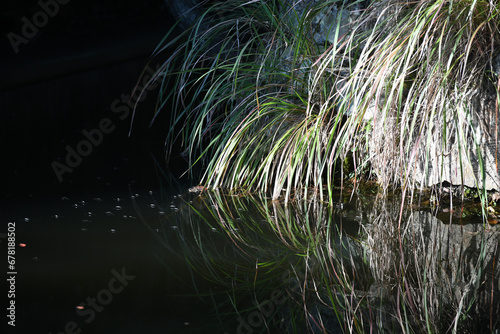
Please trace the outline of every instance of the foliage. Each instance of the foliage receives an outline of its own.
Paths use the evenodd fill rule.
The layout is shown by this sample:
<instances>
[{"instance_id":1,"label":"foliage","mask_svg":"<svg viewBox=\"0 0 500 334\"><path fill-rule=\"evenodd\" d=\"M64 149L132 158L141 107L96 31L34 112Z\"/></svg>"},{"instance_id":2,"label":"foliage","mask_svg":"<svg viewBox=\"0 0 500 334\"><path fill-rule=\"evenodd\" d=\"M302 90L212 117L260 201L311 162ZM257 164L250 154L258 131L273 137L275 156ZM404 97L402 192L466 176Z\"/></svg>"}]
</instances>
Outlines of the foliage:
<instances>
[{"instance_id":1,"label":"foliage","mask_svg":"<svg viewBox=\"0 0 500 334\"><path fill-rule=\"evenodd\" d=\"M156 54L167 54L168 58L156 75L163 80L157 113L168 106L172 110L167 145L180 140L191 165L201 164L205 169L201 182L209 186L269 192L273 198L299 196L307 198L310 189L316 189L320 199L332 201L333 188L345 177L342 163L349 156L353 164L350 177L357 179L367 167L385 189L393 184L414 189L428 178L441 179L444 159L453 151L460 157L459 174L470 159L477 159L484 179L484 165L479 148L484 137L475 126L485 111L479 107L483 90L498 91L498 85L492 80L491 61L500 44L500 6L498 1L406 1L376 0L347 24L340 14L331 26L333 38L323 44L317 44L314 38L318 15L335 4L341 13L352 13L361 6L361 1L350 2L328 1L298 8L300 1L237 0L217 3L208 7L193 27L177 36L168 35L158 47ZM349 33L340 35L346 24ZM415 173L420 168L424 174Z\"/></svg>"}]
</instances>

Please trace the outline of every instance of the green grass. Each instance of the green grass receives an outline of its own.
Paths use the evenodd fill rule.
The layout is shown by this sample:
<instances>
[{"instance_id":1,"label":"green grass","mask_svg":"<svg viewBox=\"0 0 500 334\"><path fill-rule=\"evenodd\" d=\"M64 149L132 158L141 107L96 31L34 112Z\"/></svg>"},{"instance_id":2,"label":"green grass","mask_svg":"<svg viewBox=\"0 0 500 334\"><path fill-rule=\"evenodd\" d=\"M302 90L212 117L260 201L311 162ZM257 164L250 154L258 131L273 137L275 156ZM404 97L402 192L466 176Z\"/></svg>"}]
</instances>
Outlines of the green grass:
<instances>
[{"instance_id":1,"label":"green grass","mask_svg":"<svg viewBox=\"0 0 500 334\"><path fill-rule=\"evenodd\" d=\"M480 169L485 171L479 148L485 135L472 126L487 111L477 107L484 91L498 91L498 84L491 79L490 63L495 51L500 49L499 1L421 1L415 2L375 1L349 24L348 34L339 36L340 19L331 26L333 42L319 45L314 41L315 17L332 3L345 10L353 10L358 3L324 2L299 12L285 1L242 1L238 0L211 5L192 28L177 36L168 35L156 51L170 55L157 75L163 79L157 113L168 107L171 113L167 144L181 143L192 166L199 163L203 168L202 183L209 186L271 193L273 198L297 196L307 198L310 189L316 189L320 199L332 201L331 195L334 187L348 177L356 179L368 172L378 180L384 190L391 186L400 186L411 191L433 180L437 183L442 180L444 162L452 150L459 156L459 174L474 154L478 156ZM348 157L354 163L346 175L341 163ZM482 183L484 173L477 180L478 188Z\"/></svg>"},{"instance_id":2,"label":"green grass","mask_svg":"<svg viewBox=\"0 0 500 334\"><path fill-rule=\"evenodd\" d=\"M500 96L499 79L492 75L491 61L500 48L500 5L498 1L375 1L350 23L346 35L332 34L329 42L318 44L314 41L315 21L321 11L334 3L348 11L357 8L358 3L325 2L299 11L284 1L234 0L211 5L191 29L175 36L173 29L155 51L168 57L154 79L162 82L156 113L168 112L167 156L179 142L191 166L200 166L203 174L193 176L211 188L232 189L232 194L244 192L250 197L228 197L210 193L206 204L196 208L204 220L183 217L178 223L182 249L189 264L212 282L222 285L233 284L247 291L256 291L261 281L272 282L291 263L290 276L307 277L302 289L290 294L295 307L308 299L327 306L343 325L344 332L398 332L409 333L474 332L477 327L470 315L480 316L488 300L476 299L479 291L487 296L483 268L498 251L485 248L498 234L476 231L474 242L480 246L472 259L462 252L467 234L457 245L458 262L444 245L445 229L416 224L401 202L375 202L370 209L370 223L356 239L342 237L342 230L332 223L332 212L339 195L336 188L347 179L375 178L384 192L391 187L400 187L403 197L422 188L431 180L438 184L445 176L446 159L453 155L457 157L456 173L463 176L472 159L478 161L477 188L484 182L486 166L481 152L486 133L475 125L488 113L498 113L498 109L479 104L484 98ZM307 322L316 316L299 309L293 316ZM228 299L237 312L241 309L235 288ZM236 247L231 250L216 243L223 234ZM483 209L486 205L486 188L480 193ZM253 193L268 194L269 198L252 199ZM336 20L330 32L338 32L341 22Z\"/></svg>"}]
</instances>

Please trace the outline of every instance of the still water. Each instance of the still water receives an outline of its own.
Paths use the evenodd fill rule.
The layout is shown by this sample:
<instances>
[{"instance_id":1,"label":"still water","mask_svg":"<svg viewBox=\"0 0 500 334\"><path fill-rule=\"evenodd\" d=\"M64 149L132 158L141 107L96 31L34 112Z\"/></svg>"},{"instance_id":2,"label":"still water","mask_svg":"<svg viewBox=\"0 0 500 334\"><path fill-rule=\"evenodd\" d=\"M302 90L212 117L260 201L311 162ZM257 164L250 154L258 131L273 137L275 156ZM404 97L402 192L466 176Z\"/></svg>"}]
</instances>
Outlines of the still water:
<instances>
[{"instance_id":1,"label":"still water","mask_svg":"<svg viewBox=\"0 0 500 334\"><path fill-rule=\"evenodd\" d=\"M8 203L7 215L4 210L2 220L16 223L16 332L59 333L338 333L346 332L375 333L430 332L490 333L500 329L500 272L498 264L500 233L499 225L484 224L479 216L465 221L450 214L407 206L401 211L401 200L384 200L361 194L339 196L333 208L314 200L286 204L258 195L240 197L234 194L208 191L201 194L185 191L180 194L154 189L130 189L126 191L78 195L34 197L28 201Z\"/></svg>"},{"instance_id":2,"label":"still water","mask_svg":"<svg viewBox=\"0 0 500 334\"><path fill-rule=\"evenodd\" d=\"M137 333L197 333L201 327L209 329L213 320L210 306L197 296L191 284L191 276L184 263L180 262L177 256L168 251L157 237L166 214L157 207L149 190L73 195L58 197L36 197L18 202L12 201L5 203L1 221L15 223L16 243L16 280L15 284L16 324L15 333L61 333ZM2 235L2 243L6 243L6 235Z\"/></svg>"}]
</instances>

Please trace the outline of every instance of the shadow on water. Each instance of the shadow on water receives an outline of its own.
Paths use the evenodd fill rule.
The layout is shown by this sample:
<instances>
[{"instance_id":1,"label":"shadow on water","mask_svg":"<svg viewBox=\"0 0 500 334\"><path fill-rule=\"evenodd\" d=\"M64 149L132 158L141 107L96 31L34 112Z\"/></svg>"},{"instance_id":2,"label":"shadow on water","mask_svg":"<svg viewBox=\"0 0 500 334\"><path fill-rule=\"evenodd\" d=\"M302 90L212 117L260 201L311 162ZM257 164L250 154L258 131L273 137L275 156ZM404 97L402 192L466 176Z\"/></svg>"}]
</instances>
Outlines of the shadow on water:
<instances>
[{"instance_id":1,"label":"shadow on water","mask_svg":"<svg viewBox=\"0 0 500 334\"><path fill-rule=\"evenodd\" d=\"M192 194L176 197L164 205L170 212L162 221L163 245L182 262L188 263L198 295L210 297L224 333L302 333L306 332L321 333L497 333L500 329L500 270L498 265L500 230L498 226L483 225L481 221L464 225L443 223L428 211L404 208L400 219L401 201L397 200L388 201L359 195L342 199L332 208L317 201L297 202L288 205L259 196L240 196L207 190L200 195Z\"/></svg>"}]
</instances>

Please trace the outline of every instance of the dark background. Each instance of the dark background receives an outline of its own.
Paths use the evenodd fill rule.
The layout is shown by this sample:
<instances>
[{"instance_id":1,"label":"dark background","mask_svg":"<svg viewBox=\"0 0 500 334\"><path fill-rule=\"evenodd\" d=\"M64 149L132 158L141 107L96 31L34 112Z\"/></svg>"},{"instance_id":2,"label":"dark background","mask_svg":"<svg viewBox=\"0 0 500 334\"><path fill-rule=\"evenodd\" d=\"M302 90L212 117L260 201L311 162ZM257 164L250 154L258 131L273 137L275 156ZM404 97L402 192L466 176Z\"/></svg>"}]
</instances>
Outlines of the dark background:
<instances>
[{"instance_id":1,"label":"dark background","mask_svg":"<svg viewBox=\"0 0 500 334\"><path fill-rule=\"evenodd\" d=\"M2 153L0 194L2 199L19 198L52 192L63 194L73 191L93 191L108 188L122 188L133 182L145 185L157 183L159 172L155 166L164 167L164 140L168 126L168 115L163 115L151 128L149 123L154 112L158 89L150 92L145 100L140 103L132 124L132 114L123 120L110 110L112 103L124 94L130 96L148 62L153 69L161 62L161 56L151 60L152 52L173 24L174 20L167 4L161 0L131 1L84 1L72 0L58 7L56 15L48 18L47 24L37 29L38 33L25 44L20 44L17 55L6 35L11 32L23 37L23 16L31 22L42 9L37 1L3 1L0 8L2 35L0 46L0 114ZM69 173L63 173L63 182L59 182L51 164L55 161L65 164L67 144L74 149L85 138L81 131L96 129L103 118L110 118L115 128L113 132L104 135L102 142Z\"/></svg>"},{"instance_id":2,"label":"dark background","mask_svg":"<svg viewBox=\"0 0 500 334\"><path fill-rule=\"evenodd\" d=\"M159 207L169 198L162 193L176 193L178 184L172 181L187 167L180 160L167 167L164 157L165 138L168 128L168 109L150 126L156 103L158 89L148 92L147 98L139 104L134 119L131 115L123 120L111 108L116 99L123 108L122 95L131 95L146 67L155 68L162 60L162 56L151 59L152 52L175 22L167 1L157 0L131 1L90 1L72 0L59 6L56 14L25 44L19 44L19 53L15 52L7 36L11 32L23 36L23 16L33 23L33 16L42 10L38 0L0 2L0 138L2 153L0 168L0 218L3 227L0 233L2 253L6 260L7 222L16 222L17 327L8 329L16 333L43 333L64 331L65 323L76 320L84 333L197 333L194 324L203 326L214 320L206 303L201 303L193 288L190 274L182 260L164 247L161 231L171 234L168 201L165 208ZM137 278L88 326L75 315L75 305L106 287L111 277L111 268L120 271L122 267ZM74 149L86 138L81 131L97 129L103 118L109 118L115 128L111 133L103 135L102 142L69 173L64 173L60 183L52 167L54 161L65 164L68 146ZM2 288L2 328L6 328L5 305L7 292ZM138 200L132 200L130 194L140 195Z\"/></svg>"}]
</instances>

